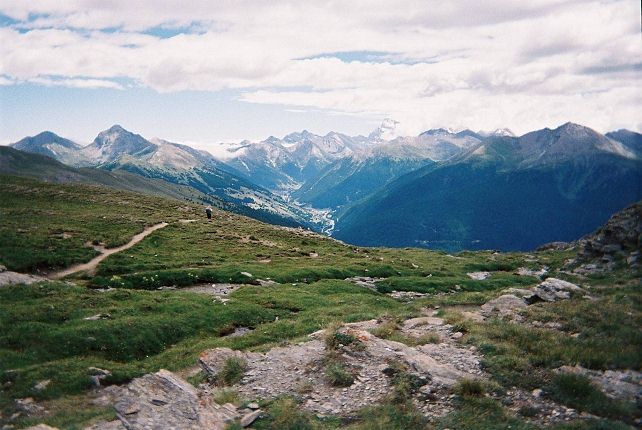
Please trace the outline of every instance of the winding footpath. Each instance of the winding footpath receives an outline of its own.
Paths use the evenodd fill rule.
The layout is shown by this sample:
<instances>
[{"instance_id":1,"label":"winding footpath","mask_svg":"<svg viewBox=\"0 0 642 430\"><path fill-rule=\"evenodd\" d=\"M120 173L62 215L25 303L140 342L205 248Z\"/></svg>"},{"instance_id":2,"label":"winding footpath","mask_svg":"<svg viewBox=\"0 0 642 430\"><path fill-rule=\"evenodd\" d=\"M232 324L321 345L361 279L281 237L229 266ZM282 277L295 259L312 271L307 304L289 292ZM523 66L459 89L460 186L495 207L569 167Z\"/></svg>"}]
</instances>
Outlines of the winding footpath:
<instances>
[{"instance_id":1,"label":"winding footpath","mask_svg":"<svg viewBox=\"0 0 642 430\"><path fill-rule=\"evenodd\" d=\"M101 246L96 246L93 248L102 253L87 263L85 263L74 265L66 269L56 272L51 273L48 277L50 279L60 279L72 274L83 271L89 274L94 274L98 264L111 255L128 249L134 246L156 230L166 227L169 223L163 222L150 227L145 228L142 232L134 236L127 244L117 247L108 249Z\"/></svg>"}]
</instances>

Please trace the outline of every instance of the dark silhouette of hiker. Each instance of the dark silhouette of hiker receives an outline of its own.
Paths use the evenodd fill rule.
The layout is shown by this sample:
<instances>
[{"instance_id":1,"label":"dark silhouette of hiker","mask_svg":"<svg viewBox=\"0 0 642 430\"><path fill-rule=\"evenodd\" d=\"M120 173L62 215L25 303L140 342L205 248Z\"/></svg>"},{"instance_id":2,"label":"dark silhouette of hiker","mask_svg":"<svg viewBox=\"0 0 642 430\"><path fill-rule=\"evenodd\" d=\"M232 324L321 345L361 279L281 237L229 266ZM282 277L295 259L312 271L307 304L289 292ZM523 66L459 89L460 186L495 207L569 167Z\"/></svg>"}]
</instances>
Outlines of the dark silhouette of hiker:
<instances>
[{"instance_id":1,"label":"dark silhouette of hiker","mask_svg":"<svg viewBox=\"0 0 642 430\"><path fill-rule=\"evenodd\" d=\"M212 214L212 210L211 206L207 206L205 210L208 220L212 221L211 220Z\"/></svg>"}]
</instances>

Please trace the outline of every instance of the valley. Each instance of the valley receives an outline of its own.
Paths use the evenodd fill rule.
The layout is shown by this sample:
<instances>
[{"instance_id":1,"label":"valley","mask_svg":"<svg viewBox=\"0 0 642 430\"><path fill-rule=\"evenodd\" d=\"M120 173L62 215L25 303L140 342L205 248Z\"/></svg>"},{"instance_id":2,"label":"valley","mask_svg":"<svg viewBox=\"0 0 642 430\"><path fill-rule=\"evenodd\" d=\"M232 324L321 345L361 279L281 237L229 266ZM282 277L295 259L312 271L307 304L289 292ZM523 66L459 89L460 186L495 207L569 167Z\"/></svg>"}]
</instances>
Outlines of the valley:
<instances>
[{"instance_id":1,"label":"valley","mask_svg":"<svg viewBox=\"0 0 642 430\"><path fill-rule=\"evenodd\" d=\"M273 224L308 228L357 245L370 246L416 247L451 251L494 249L505 251L527 251L552 241L573 241L602 225L611 214L642 198L642 169L641 134L623 130L602 134L573 122L516 136L505 130L488 133L432 129L415 136L397 136L394 121L388 121L367 136L350 136L333 131L323 136L304 131L279 138L272 136L262 141L214 145L211 153L160 139L148 140L117 125L100 133L92 143L83 147L48 131L11 145L21 153L0 147L2 172L54 181L95 183L209 204ZM44 155L65 164L58 164Z\"/></svg>"}]
</instances>

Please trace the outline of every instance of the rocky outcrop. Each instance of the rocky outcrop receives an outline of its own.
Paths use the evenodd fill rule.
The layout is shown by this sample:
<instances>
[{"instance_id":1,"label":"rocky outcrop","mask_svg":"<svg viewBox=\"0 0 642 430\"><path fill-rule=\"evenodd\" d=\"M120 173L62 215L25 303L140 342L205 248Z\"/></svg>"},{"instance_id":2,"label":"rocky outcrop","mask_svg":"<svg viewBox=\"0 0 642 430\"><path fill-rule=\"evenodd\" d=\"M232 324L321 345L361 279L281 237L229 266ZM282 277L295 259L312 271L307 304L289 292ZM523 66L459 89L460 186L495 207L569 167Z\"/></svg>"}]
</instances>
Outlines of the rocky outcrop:
<instances>
[{"instance_id":1,"label":"rocky outcrop","mask_svg":"<svg viewBox=\"0 0 642 430\"><path fill-rule=\"evenodd\" d=\"M544 244L536 248L536 251L539 252L554 250L564 250L572 247L573 245L567 242L564 242L559 241L555 242L552 242Z\"/></svg>"},{"instance_id":2,"label":"rocky outcrop","mask_svg":"<svg viewBox=\"0 0 642 430\"><path fill-rule=\"evenodd\" d=\"M613 215L606 224L594 233L581 239L578 243L579 250L577 258L568 265L572 267L576 273L587 274L612 270L620 264L635 269L640 269L642 246L642 202L639 202Z\"/></svg>"},{"instance_id":3,"label":"rocky outcrop","mask_svg":"<svg viewBox=\"0 0 642 430\"><path fill-rule=\"evenodd\" d=\"M474 348L463 347L456 341L463 334L455 331L440 318L431 315L407 320L400 328L401 334L418 338L430 334L436 336L436 342L414 347L390 340L380 338L367 331L377 328L381 321L373 320L344 324L339 332L358 340L359 349L347 345L329 353L347 367L354 376L354 382L346 387L336 387L327 382L325 357L328 352L322 339L324 331L313 333L310 340L296 344L273 348L264 354L235 351L225 348L212 349L201 354L199 364L208 375L215 377L228 357L241 357L247 364L246 373L239 383L233 386L241 396L250 400L272 398L295 393L302 398L302 408L321 415L350 415L363 407L375 404L391 392L391 382L386 374L391 362L399 362L426 384L422 388L423 395L430 395L433 401L420 403L423 411L431 416L440 416L450 410L450 389L460 378L475 378L483 376L479 357Z\"/></svg>"},{"instance_id":4,"label":"rocky outcrop","mask_svg":"<svg viewBox=\"0 0 642 430\"><path fill-rule=\"evenodd\" d=\"M572 293L579 293L585 290L572 283L562 280L554 278L548 278L538 285L529 289L525 289L511 288L505 291L506 294L502 295L497 298L490 301L481 306L482 315L489 316L497 314L500 316L513 316L518 310L538 302L551 302L569 299Z\"/></svg>"},{"instance_id":5,"label":"rocky outcrop","mask_svg":"<svg viewBox=\"0 0 642 430\"><path fill-rule=\"evenodd\" d=\"M172 429L199 430L197 429L223 430L229 421L239 418L235 407L218 406L207 396L200 396L194 387L167 370L161 371L135 379L122 390L114 406L118 417L124 426L129 430Z\"/></svg>"},{"instance_id":6,"label":"rocky outcrop","mask_svg":"<svg viewBox=\"0 0 642 430\"><path fill-rule=\"evenodd\" d=\"M15 284L24 284L26 285L45 280L45 278L38 276L26 274L5 270L0 270L0 287Z\"/></svg>"}]
</instances>

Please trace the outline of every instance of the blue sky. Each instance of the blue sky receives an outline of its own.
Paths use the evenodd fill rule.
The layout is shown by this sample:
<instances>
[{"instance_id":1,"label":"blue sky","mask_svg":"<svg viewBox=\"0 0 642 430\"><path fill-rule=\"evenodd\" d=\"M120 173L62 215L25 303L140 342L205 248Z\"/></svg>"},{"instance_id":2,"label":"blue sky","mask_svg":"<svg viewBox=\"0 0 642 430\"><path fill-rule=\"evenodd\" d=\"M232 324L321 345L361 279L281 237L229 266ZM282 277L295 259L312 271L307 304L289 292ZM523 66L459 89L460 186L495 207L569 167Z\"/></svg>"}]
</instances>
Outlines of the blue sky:
<instances>
[{"instance_id":1,"label":"blue sky","mask_svg":"<svg viewBox=\"0 0 642 430\"><path fill-rule=\"evenodd\" d=\"M161 93L145 87L136 87L125 90L117 89L84 89L23 83L16 85L0 86L0 126L4 143L14 142L25 136L48 130L82 143L89 143L99 132L117 124L150 138L157 137L178 142L208 143L238 141L243 139L262 140L270 135L283 136L295 130L306 128L315 133L325 133L330 130L337 129L349 134L367 134L380 124L377 120L356 120L352 115L334 114L314 109L300 110L266 104L257 104L239 101L239 92L230 90L214 91L181 91L169 93Z\"/></svg>"},{"instance_id":2,"label":"blue sky","mask_svg":"<svg viewBox=\"0 0 642 430\"><path fill-rule=\"evenodd\" d=\"M642 132L640 97L642 87L639 3L626 0L541 0L526 2L503 0L445 2L428 0L321 2L239 0L195 1L119 0L16 1L0 0L0 143L7 143L47 129L80 142L90 142L98 132L116 123L147 137L157 137L204 147L213 142L262 139L304 129L323 134L332 130L350 134L368 134L386 117L399 121L399 134L417 134L426 129L440 127L486 130L507 127L518 133L574 121L603 132L623 127Z\"/></svg>"}]
</instances>

